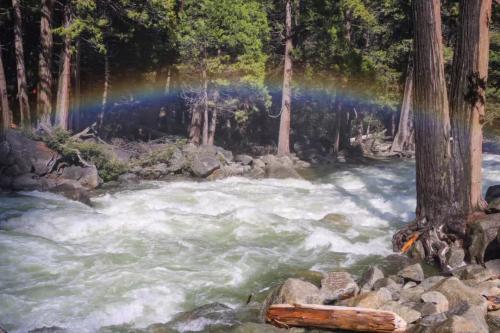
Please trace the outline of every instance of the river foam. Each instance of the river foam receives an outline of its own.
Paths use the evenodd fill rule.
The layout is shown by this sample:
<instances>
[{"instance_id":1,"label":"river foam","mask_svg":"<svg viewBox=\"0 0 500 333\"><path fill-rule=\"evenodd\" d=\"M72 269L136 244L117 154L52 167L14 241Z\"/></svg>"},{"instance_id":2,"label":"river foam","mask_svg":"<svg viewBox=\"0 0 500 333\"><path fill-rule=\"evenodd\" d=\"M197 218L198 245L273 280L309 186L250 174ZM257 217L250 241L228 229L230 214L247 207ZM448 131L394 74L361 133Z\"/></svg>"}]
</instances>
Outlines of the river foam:
<instances>
[{"instance_id":1,"label":"river foam","mask_svg":"<svg viewBox=\"0 0 500 333\"><path fill-rule=\"evenodd\" d=\"M291 272L312 269L326 271L342 267L357 273L358 263L370 256L384 256L391 252L390 240L393 232L404 222L412 219L415 202L414 163L406 161L362 166L344 167L334 172L327 172L315 181L231 178L213 182L148 182L135 189L127 189L93 198L94 208L52 194L32 192L0 197L0 322L10 331L17 333L44 326L66 327L71 332L97 332L100 327L127 323L137 327L144 327L152 323L168 321L178 312L215 301L235 306L243 303L249 294L258 292ZM500 183L500 155L485 155L485 187L493 183ZM321 220L326 214L336 214L332 221Z\"/></svg>"}]
</instances>

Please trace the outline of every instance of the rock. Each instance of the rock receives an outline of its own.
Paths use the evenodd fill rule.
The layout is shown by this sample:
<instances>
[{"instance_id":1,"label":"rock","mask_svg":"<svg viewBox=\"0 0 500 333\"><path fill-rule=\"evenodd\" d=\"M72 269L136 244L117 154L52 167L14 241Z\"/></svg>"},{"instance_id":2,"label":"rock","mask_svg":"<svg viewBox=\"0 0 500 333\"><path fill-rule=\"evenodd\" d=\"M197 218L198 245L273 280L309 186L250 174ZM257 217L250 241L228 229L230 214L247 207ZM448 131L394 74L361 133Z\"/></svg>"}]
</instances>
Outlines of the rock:
<instances>
[{"instance_id":1,"label":"rock","mask_svg":"<svg viewBox=\"0 0 500 333\"><path fill-rule=\"evenodd\" d=\"M425 258L425 250L423 245L421 241L419 240L417 240L414 244L410 250L409 255L414 259L418 261L423 261Z\"/></svg>"},{"instance_id":2,"label":"rock","mask_svg":"<svg viewBox=\"0 0 500 333\"><path fill-rule=\"evenodd\" d=\"M182 151L177 148L173 151L173 152L171 157L168 162L168 171L173 173L177 173L180 172L185 168L187 164L187 160L182 152Z\"/></svg>"},{"instance_id":3,"label":"rock","mask_svg":"<svg viewBox=\"0 0 500 333\"><path fill-rule=\"evenodd\" d=\"M433 330L433 332L438 333L479 333L478 329L473 322L462 317L453 315L449 318L443 322L437 325Z\"/></svg>"},{"instance_id":4,"label":"rock","mask_svg":"<svg viewBox=\"0 0 500 333\"><path fill-rule=\"evenodd\" d=\"M500 281L499 279L495 279L493 280L485 281L478 284L477 281L473 280L468 280L462 282L475 290L477 294L485 296L495 296L500 297Z\"/></svg>"},{"instance_id":5,"label":"rock","mask_svg":"<svg viewBox=\"0 0 500 333\"><path fill-rule=\"evenodd\" d=\"M46 191L55 186L55 182L50 182L45 178L32 173L28 173L17 177L13 179L11 186L13 190L20 191L24 190L25 191Z\"/></svg>"},{"instance_id":6,"label":"rock","mask_svg":"<svg viewBox=\"0 0 500 333\"><path fill-rule=\"evenodd\" d=\"M410 259L408 256L399 254L391 254L384 258L383 262L380 266L381 270L387 275L397 274L398 272L414 263L414 260Z\"/></svg>"},{"instance_id":7,"label":"rock","mask_svg":"<svg viewBox=\"0 0 500 333\"><path fill-rule=\"evenodd\" d=\"M487 190L485 197L485 200L489 203L490 203L494 200L500 198L500 185L493 185L495 186L490 186Z\"/></svg>"},{"instance_id":8,"label":"rock","mask_svg":"<svg viewBox=\"0 0 500 333\"><path fill-rule=\"evenodd\" d=\"M429 330L425 330L425 328L429 328L436 326L441 323L442 323L447 320L448 316L444 313L439 313L437 314L424 316L419 322L417 326L417 330L414 332L430 332ZM418 330L418 328L424 328L423 330Z\"/></svg>"},{"instance_id":9,"label":"rock","mask_svg":"<svg viewBox=\"0 0 500 333\"><path fill-rule=\"evenodd\" d=\"M426 291L427 291L437 284L438 283L445 279L445 277L441 276L432 276L423 280L420 284L421 287Z\"/></svg>"},{"instance_id":10,"label":"rock","mask_svg":"<svg viewBox=\"0 0 500 333\"><path fill-rule=\"evenodd\" d=\"M426 291L421 286L417 286L417 287L406 289L402 289L399 293L399 300L401 303L418 302L420 301L420 296Z\"/></svg>"},{"instance_id":11,"label":"rock","mask_svg":"<svg viewBox=\"0 0 500 333\"><path fill-rule=\"evenodd\" d=\"M447 299L442 293L435 291L430 291L423 294L422 293L421 300L425 303L429 303L434 305L435 307L435 311L434 313L430 313L428 314L433 314L445 312L449 310L449 303Z\"/></svg>"},{"instance_id":12,"label":"rock","mask_svg":"<svg viewBox=\"0 0 500 333\"><path fill-rule=\"evenodd\" d=\"M384 288L388 289L391 293L393 295L397 293L402 289L402 285L395 282L393 279L389 278L383 278L378 280L374 283L373 290L379 290L380 288Z\"/></svg>"},{"instance_id":13,"label":"rock","mask_svg":"<svg viewBox=\"0 0 500 333\"><path fill-rule=\"evenodd\" d=\"M156 323L158 324L153 324L147 327L146 329L146 333L175 333L178 331L176 331L168 326L169 325L164 324Z\"/></svg>"},{"instance_id":14,"label":"rock","mask_svg":"<svg viewBox=\"0 0 500 333\"><path fill-rule=\"evenodd\" d=\"M52 326L54 327L47 327L37 328L33 330L31 330L27 333L67 333L68 331L60 327Z\"/></svg>"},{"instance_id":15,"label":"rock","mask_svg":"<svg viewBox=\"0 0 500 333\"><path fill-rule=\"evenodd\" d=\"M406 280L414 281L415 282L422 282L425 278L423 270L420 264L415 264L407 267L399 271L397 275L405 279Z\"/></svg>"},{"instance_id":16,"label":"rock","mask_svg":"<svg viewBox=\"0 0 500 333\"><path fill-rule=\"evenodd\" d=\"M492 274L496 276L500 276L500 259L494 259L496 260L491 260L485 263L486 268L488 268Z\"/></svg>"},{"instance_id":17,"label":"rock","mask_svg":"<svg viewBox=\"0 0 500 333\"><path fill-rule=\"evenodd\" d=\"M500 198L494 198L488 205L488 213L499 213L500 211Z\"/></svg>"},{"instance_id":18,"label":"rock","mask_svg":"<svg viewBox=\"0 0 500 333\"><path fill-rule=\"evenodd\" d=\"M13 179L13 178L8 176L2 175L0 175L0 189L9 189L12 187Z\"/></svg>"},{"instance_id":19,"label":"rock","mask_svg":"<svg viewBox=\"0 0 500 333\"><path fill-rule=\"evenodd\" d=\"M373 291L366 293L360 294L352 298L341 301L338 305L344 306L357 307L369 308L374 309L378 309L382 306L393 299L390 291L386 288L382 288L377 291Z\"/></svg>"},{"instance_id":20,"label":"rock","mask_svg":"<svg viewBox=\"0 0 500 333\"><path fill-rule=\"evenodd\" d=\"M61 157L58 153L49 148L45 143L39 141L35 141L28 138L20 132L11 130L7 132L6 139L10 146L10 151L13 159L13 163L18 167L18 175L29 173L33 173L39 176L43 176L51 172L56 163Z\"/></svg>"},{"instance_id":21,"label":"rock","mask_svg":"<svg viewBox=\"0 0 500 333\"><path fill-rule=\"evenodd\" d=\"M258 179L264 178L266 175L265 169L254 166L251 170L249 174L247 175L251 178Z\"/></svg>"},{"instance_id":22,"label":"rock","mask_svg":"<svg viewBox=\"0 0 500 333\"><path fill-rule=\"evenodd\" d=\"M382 279L384 278L384 274L377 266L373 266L364 272L358 283L361 288L361 292L367 292L372 290L374 284L377 280Z\"/></svg>"},{"instance_id":23,"label":"rock","mask_svg":"<svg viewBox=\"0 0 500 333\"><path fill-rule=\"evenodd\" d=\"M286 329L281 329L271 325L266 324L254 323L244 323L232 329L228 332L233 333L275 333L288 332L288 330Z\"/></svg>"},{"instance_id":24,"label":"rock","mask_svg":"<svg viewBox=\"0 0 500 333\"><path fill-rule=\"evenodd\" d=\"M83 187L87 189L94 189L98 187L102 182L101 178L99 177L97 168L93 165L87 167L73 166L68 167L64 168L62 174L58 178L62 180L67 179L76 181Z\"/></svg>"},{"instance_id":25,"label":"rock","mask_svg":"<svg viewBox=\"0 0 500 333\"><path fill-rule=\"evenodd\" d=\"M296 303L301 304L323 304L324 300L324 296L320 292L320 291L316 286L311 283L297 279L289 278L285 282L279 289L271 304L292 304L292 305Z\"/></svg>"},{"instance_id":26,"label":"rock","mask_svg":"<svg viewBox=\"0 0 500 333\"><path fill-rule=\"evenodd\" d=\"M471 262L474 263L483 264L485 255L488 245L494 241L499 237L500 224L500 214L491 214L484 217L470 224L470 235L471 243L468 250L471 257Z\"/></svg>"},{"instance_id":27,"label":"rock","mask_svg":"<svg viewBox=\"0 0 500 333\"><path fill-rule=\"evenodd\" d=\"M194 174L198 177L206 177L210 175L214 171L220 168L220 162L215 156L205 153L200 153L195 156L191 164L191 169Z\"/></svg>"},{"instance_id":28,"label":"rock","mask_svg":"<svg viewBox=\"0 0 500 333\"><path fill-rule=\"evenodd\" d=\"M495 311L489 312L488 311L487 318L487 322L490 329L490 332L500 332L500 310Z\"/></svg>"},{"instance_id":29,"label":"rock","mask_svg":"<svg viewBox=\"0 0 500 333\"><path fill-rule=\"evenodd\" d=\"M7 331L0 326L0 333L7 333Z\"/></svg>"},{"instance_id":30,"label":"rock","mask_svg":"<svg viewBox=\"0 0 500 333\"><path fill-rule=\"evenodd\" d=\"M258 168L265 169L266 165L264 161L261 159L254 159L252 164L254 168Z\"/></svg>"},{"instance_id":31,"label":"rock","mask_svg":"<svg viewBox=\"0 0 500 333\"><path fill-rule=\"evenodd\" d=\"M235 326L238 322L235 311L225 305L218 303L211 303L213 304L208 304L187 312L182 313L177 316L171 321L167 323L168 327L174 328L177 331L203 331L209 324L211 329L211 330L216 328L214 326L222 327Z\"/></svg>"},{"instance_id":32,"label":"rock","mask_svg":"<svg viewBox=\"0 0 500 333\"><path fill-rule=\"evenodd\" d=\"M412 281L410 281L404 285L403 288L404 289L408 289L413 288L417 286L417 283Z\"/></svg>"},{"instance_id":33,"label":"rock","mask_svg":"<svg viewBox=\"0 0 500 333\"><path fill-rule=\"evenodd\" d=\"M381 310L390 311L395 313L405 320L408 324L414 323L422 317L421 313L409 307L402 305L397 302L393 301L390 301L385 304L379 308Z\"/></svg>"},{"instance_id":34,"label":"rock","mask_svg":"<svg viewBox=\"0 0 500 333\"><path fill-rule=\"evenodd\" d=\"M455 245L451 245L449 252L446 254L447 262L448 266L452 269L454 269L460 267L464 265L465 253L464 249L460 246Z\"/></svg>"},{"instance_id":35,"label":"rock","mask_svg":"<svg viewBox=\"0 0 500 333\"><path fill-rule=\"evenodd\" d=\"M235 161L240 163L244 165L251 165L253 161L253 159L252 157L248 155L240 154L235 156Z\"/></svg>"},{"instance_id":36,"label":"rock","mask_svg":"<svg viewBox=\"0 0 500 333\"><path fill-rule=\"evenodd\" d=\"M214 146L216 151L216 155L224 160L224 162L229 163L233 161L234 159L233 153L220 147Z\"/></svg>"},{"instance_id":37,"label":"rock","mask_svg":"<svg viewBox=\"0 0 500 333\"><path fill-rule=\"evenodd\" d=\"M478 283L483 282L490 279L494 276L492 272L487 268L480 265L468 265L458 270L452 271L453 275L458 277L463 280L473 280Z\"/></svg>"},{"instance_id":38,"label":"rock","mask_svg":"<svg viewBox=\"0 0 500 333\"><path fill-rule=\"evenodd\" d=\"M331 303L338 300L346 299L350 297L354 296L358 293L359 289L357 284L349 273L345 272L331 272L324 275L326 276L321 280L321 287L320 292L326 303Z\"/></svg>"},{"instance_id":39,"label":"rock","mask_svg":"<svg viewBox=\"0 0 500 333\"><path fill-rule=\"evenodd\" d=\"M121 175L119 175L117 181L123 184L134 184L139 183L140 179L136 174L132 173L126 173Z\"/></svg>"},{"instance_id":40,"label":"rock","mask_svg":"<svg viewBox=\"0 0 500 333\"><path fill-rule=\"evenodd\" d=\"M294 272L294 273L293 277L302 280L309 282L313 284L318 287L321 287L321 282L325 277L326 276L322 273L317 271L307 270L301 270Z\"/></svg>"},{"instance_id":41,"label":"rock","mask_svg":"<svg viewBox=\"0 0 500 333\"><path fill-rule=\"evenodd\" d=\"M443 280L430 289L433 291L437 291L444 295L447 299L449 303L449 307L452 308L458 307L463 304L466 303L472 306L478 306L483 307L486 311L486 302L484 298L476 293L472 288L468 287L461 281L455 277L451 277Z\"/></svg>"},{"instance_id":42,"label":"rock","mask_svg":"<svg viewBox=\"0 0 500 333\"><path fill-rule=\"evenodd\" d=\"M88 191L84 188L77 182L73 180L66 180L60 183L51 190L54 192L59 193L72 200L80 202L89 206L92 205Z\"/></svg>"},{"instance_id":43,"label":"rock","mask_svg":"<svg viewBox=\"0 0 500 333\"><path fill-rule=\"evenodd\" d=\"M302 178L293 167L283 165L279 163L272 163L266 166L266 173L269 178L285 179L289 178L300 179Z\"/></svg>"},{"instance_id":44,"label":"rock","mask_svg":"<svg viewBox=\"0 0 500 333\"><path fill-rule=\"evenodd\" d=\"M335 224L339 224L337 223L343 224L348 222L347 218L345 215L333 213L332 213L325 215L321 220L321 221Z\"/></svg>"}]
</instances>

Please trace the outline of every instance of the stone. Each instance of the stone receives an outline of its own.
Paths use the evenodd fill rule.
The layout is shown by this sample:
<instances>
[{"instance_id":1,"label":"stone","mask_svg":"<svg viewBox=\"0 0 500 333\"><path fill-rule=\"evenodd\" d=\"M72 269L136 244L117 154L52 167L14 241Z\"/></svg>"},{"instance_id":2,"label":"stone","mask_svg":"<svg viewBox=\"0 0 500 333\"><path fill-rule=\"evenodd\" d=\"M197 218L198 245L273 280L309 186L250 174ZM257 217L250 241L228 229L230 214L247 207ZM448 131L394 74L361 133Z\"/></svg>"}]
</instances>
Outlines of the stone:
<instances>
[{"instance_id":1,"label":"stone","mask_svg":"<svg viewBox=\"0 0 500 333\"><path fill-rule=\"evenodd\" d=\"M455 277L451 277L443 280L430 289L433 291L437 291L444 295L447 299L449 303L449 308L454 308L466 303L472 306L478 306L486 308L486 302L484 298L476 293L475 290L467 286L461 281Z\"/></svg>"},{"instance_id":2,"label":"stone","mask_svg":"<svg viewBox=\"0 0 500 333\"><path fill-rule=\"evenodd\" d=\"M215 156L205 153L197 154L194 158L191 164L191 169L194 174L198 177L204 178L210 175L212 172L221 167L220 161Z\"/></svg>"},{"instance_id":3,"label":"stone","mask_svg":"<svg viewBox=\"0 0 500 333\"><path fill-rule=\"evenodd\" d=\"M225 163L231 163L234 159L233 153L231 152L232 151L226 150L220 147L214 146L216 151L216 155L224 160Z\"/></svg>"},{"instance_id":4,"label":"stone","mask_svg":"<svg viewBox=\"0 0 500 333\"><path fill-rule=\"evenodd\" d=\"M28 173L17 177L13 179L11 186L13 190L20 191L46 191L55 186L55 182L51 182L47 179L43 177L39 177L38 175L32 173Z\"/></svg>"},{"instance_id":5,"label":"stone","mask_svg":"<svg viewBox=\"0 0 500 333\"><path fill-rule=\"evenodd\" d=\"M158 323L150 325L146 329L146 333L175 333L176 331L168 326L169 325Z\"/></svg>"},{"instance_id":6,"label":"stone","mask_svg":"<svg viewBox=\"0 0 500 333\"><path fill-rule=\"evenodd\" d=\"M492 274L496 276L500 276L500 259L494 259L496 260L491 260L486 262L485 265L492 273Z\"/></svg>"},{"instance_id":7,"label":"stone","mask_svg":"<svg viewBox=\"0 0 500 333\"><path fill-rule=\"evenodd\" d=\"M253 159L251 156L243 154L240 154L235 156L235 161L240 163L244 165L251 165L253 161Z\"/></svg>"},{"instance_id":8,"label":"stone","mask_svg":"<svg viewBox=\"0 0 500 333\"><path fill-rule=\"evenodd\" d=\"M410 281L406 283L403 287L403 289L408 289L413 288L417 286L417 283L413 281Z\"/></svg>"},{"instance_id":9,"label":"stone","mask_svg":"<svg viewBox=\"0 0 500 333\"><path fill-rule=\"evenodd\" d=\"M7 331L0 326L0 333L7 333Z\"/></svg>"},{"instance_id":10,"label":"stone","mask_svg":"<svg viewBox=\"0 0 500 333\"><path fill-rule=\"evenodd\" d=\"M409 307L402 305L397 302L393 301L389 301L379 308L381 310L390 311L395 313L405 320L408 324L414 323L422 317L421 313Z\"/></svg>"},{"instance_id":11,"label":"stone","mask_svg":"<svg viewBox=\"0 0 500 333\"><path fill-rule=\"evenodd\" d=\"M421 287L426 291L430 290L433 287L440 282L445 279L445 277L436 275L437 276L432 276L425 279L420 283L420 287Z\"/></svg>"},{"instance_id":12,"label":"stone","mask_svg":"<svg viewBox=\"0 0 500 333\"><path fill-rule=\"evenodd\" d=\"M429 291L421 295L421 299L424 303L428 303L434 305L435 307L435 312L428 314L433 314L445 312L449 310L449 303L447 299L442 293L435 291Z\"/></svg>"},{"instance_id":13,"label":"stone","mask_svg":"<svg viewBox=\"0 0 500 333\"><path fill-rule=\"evenodd\" d=\"M121 175L117 177L118 182L119 182L123 184L134 184L139 183L140 179L136 174L132 173L126 173Z\"/></svg>"},{"instance_id":14,"label":"stone","mask_svg":"<svg viewBox=\"0 0 500 333\"><path fill-rule=\"evenodd\" d=\"M465 253L464 249L460 246L452 245L450 249L446 255L447 263L449 267L449 268L454 269L462 266L465 265L464 261L465 257Z\"/></svg>"},{"instance_id":15,"label":"stone","mask_svg":"<svg viewBox=\"0 0 500 333\"><path fill-rule=\"evenodd\" d=\"M422 282L425 278L423 270L421 265L419 264L414 264L404 268L400 271L399 271L397 275L405 279L406 280L408 280L416 282Z\"/></svg>"},{"instance_id":16,"label":"stone","mask_svg":"<svg viewBox=\"0 0 500 333\"><path fill-rule=\"evenodd\" d=\"M500 198L494 198L488 205L488 213L499 213L500 211Z\"/></svg>"},{"instance_id":17,"label":"stone","mask_svg":"<svg viewBox=\"0 0 500 333\"><path fill-rule=\"evenodd\" d=\"M406 267L410 266L414 261L405 255L397 254L392 254L385 257L380 267L384 273L384 274L389 275L397 274L400 271Z\"/></svg>"},{"instance_id":18,"label":"stone","mask_svg":"<svg viewBox=\"0 0 500 333\"><path fill-rule=\"evenodd\" d=\"M378 290L381 288L386 288L393 294L397 293L402 289L402 285L395 282L393 279L389 278L383 278L376 281L373 286L373 290Z\"/></svg>"},{"instance_id":19,"label":"stone","mask_svg":"<svg viewBox=\"0 0 500 333\"><path fill-rule=\"evenodd\" d=\"M485 296L495 296L500 297L500 281L499 279L495 279L493 280L485 281L478 284L477 281L473 280L469 280L463 281L464 283L475 290L476 290L476 293Z\"/></svg>"},{"instance_id":20,"label":"stone","mask_svg":"<svg viewBox=\"0 0 500 333\"><path fill-rule=\"evenodd\" d=\"M250 178L259 179L264 178L266 175L266 173L264 169L259 167L254 166L251 170L248 175Z\"/></svg>"},{"instance_id":21,"label":"stone","mask_svg":"<svg viewBox=\"0 0 500 333\"><path fill-rule=\"evenodd\" d=\"M59 183L53 188L51 190L54 192L59 193L72 200L80 202L86 205L90 206L92 205L88 191L80 185L77 181L71 180L66 180L66 181Z\"/></svg>"},{"instance_id":22,"label":"stone","mask_svg":"<svg viewBox=\"0 0 500 333\"><path fill-rule=\"evenodd\" d=\"M498 310L496 311L488 312L487 317L486 319L491 332L500 332L500 310Z\"/></svg>"},{"instance_id":23,"label":"stone","mask_svg":"<svg viewBox=\"0 0 500 333\"><path fill-rule=\"evenodd\" d=\"M248 322L249 323L244 323L234 328L229 331L231 333L274 333L289 332L289 330L285 329L281 329L271 325L258 323L254 323Z\"/></svg>"},{"instance_id":24,"label":"stone","mask_svg":"<svg viewBox=\"0 0 500 333\"><path fill-rule=\"evenodd\" d=\"M367 270L365 271L358 282L358 283L361 288L361 292L367 292L372 290L374 284L377 280L385 278L384 277L384 275L382 271L376 266L372 266Z\"/></svg>"},{"instance_id":25,"label":"stone","mask_svg":"<svg viewBox=\"0 0 500 333\"><path fill-rule=\"evenodd\" d=\"M86 167L75 166L71 166L64 168L62 174L57 179L64 180L74 180L78 182L81 186L87 189L94 189L98 187L102 182L101 178L99 177L97 168L93 165Z\"/></svg>"},{"instance_id":26,"label":"stone","mask_svg":"<svg viewBox=\"0 0 500 333\"><path fill-rule=\"evenodd\" d=\"M359 292L359 288L357 284L349 273L345 272L331 272L324 275L326 276L321 280L321 287L320 292L326 303L331 303L338 300L346 299L350 297L354 296Z\"/></svg>"},{"instance_id":27,"label":"stone","mask_svg":"<svg viewBox=\"0 0 500 333\"><path fill-rule=\"evenodd\" d=\"M406 289L402 289L399 293L399 300L401 303L414 302L419 302L420 300L420 296L426 291L421 286L417 286L417 287Z\"/></svg>"},{"instance_id":28,"label":"stone","mask_svg":"<svg viewBox=\"0 0 500 333\"><path fill-rule=\"evenodd\" d=\"M288 278L285 282L279 289L278 294L273 298L272 304L323 304L324 300L324 296L321 294L319 289L312 283L292 278Z\"/></svg>"},{"instance_id":29,"label":"stone","mask_svg":"<svg viewBox=\"0 0 500 333\"><path fill-rule=\"evenodd\" d=\"M385 304L390 301L392 301L392 295L390 291L386 288L382 288L377 291L373 291L366 293L360 294L352 298L344 300L338 303L338 305L342 306L359 307L375 309L378 309Z\"/></svg>"},{"instance_id":30,"label":"stone","mask_svg":"<svg viewBox=\"0 0 500 333\"><path fill-rule=\"evenodd\" d=\"M210 325L211 330L214 325L221 327L235 326L238 322L236 316L236 312L224 304L216 303L212 303L200 307L193 310L182 313L178 315L171 321L166 324L170 327L182 332L187 330L202 331L209 325Z\"/></svg>"},{"instance_id":31,"label":"stone","mask_svg":"<svg viewBox=\"0 0 500 333\"><path fill-rule=\"evenodd\" d=\"M484 267L480 265L469 265L461 269L453 272L453 274L463 280L473 280L479 283L491 279L494 275L489 269Z\"/></svg>"},{"instance_id":32,"label":"stone","mask_svg":"<svg viewBox=\"0 0 500 333\"><path fill-rule=\"evenodd\" d=\"M409 252L409 255L414 259L417 261L423 261L425 258L425 250L423 245L421 241L419 240L417 240L411 248Z\"/></svg>"},{"instance_id":33,"label":"stone","mask_svg":"<svg viewBox=\"0 0 500 333\"><path fill-rule=\"evenodd\" d=\"M177 148L173 151L173 152L171 157L168 162L168 171L172 173L176 173L180 172L185 168L187 164L187 160L182 152L182 151Z\"/></svg>"},{"instance_id":34,"label":"stone","mask_svg":"<svg viewBox=\"0 0 500 333\"><path fill-rule=\"evenodd\" d=\"M33 330L31 330L27 333L67 333L68 331L60 327L54 326L50 327L47 327L37 328Z\"/></svg>"},{"instance_id":35,"label":"stone","mask_svg":"<svg viewBox=\"0 0 500 333\"><path fill-rule=\"evenodd\" d=\"M493 185L488 188L485 196L485 200L489 203L490 203L494 200L500 198L500 185Z\"/></svg>"},{"instance_id":36,"label":"stone","mask_svg":"<svg viewBox=\"0 0 500 333\"><path fill-rule=\"evenodd\" d=\"M265 169L266 165L264 161L261 159L254 159L252 164L254 168L258 168Z\"/></svg>"},{"instance_id":37,"label":"stone","mask_svg":"<svg viewBox=\"0 0 500 333\"><path fill-rule=\"evenodd\" d=\"M478 329L473 322L462 317L453 315L449 318L443 322L437 325L433 330L433 332L438 333L479 333Z\"/></svg>"},{"instance_id":38,"label":"stone","mask_svg":"<svg viewBox=\"0 0 500 333\"><path fill-rule=\"evenodd\" d=\"M266 166L266 173L269 178L285 179L292 178L296 179L300 179L302 178L293 167L283 165L279 163L272 163Z\"/></svg>"},{"instance_id":39,"label":"stone","mask_svg":"<svg viewBox=\"0 0 500 333\"><path fill-rule=\"evenodd\" d=\"M486 251L489 245L500 236L500 214L491 214L477 220L469 225L469 231L471 242L468 250L471 258L470 259L472 263L483 264Z\"/></svg>"}]
</instances>

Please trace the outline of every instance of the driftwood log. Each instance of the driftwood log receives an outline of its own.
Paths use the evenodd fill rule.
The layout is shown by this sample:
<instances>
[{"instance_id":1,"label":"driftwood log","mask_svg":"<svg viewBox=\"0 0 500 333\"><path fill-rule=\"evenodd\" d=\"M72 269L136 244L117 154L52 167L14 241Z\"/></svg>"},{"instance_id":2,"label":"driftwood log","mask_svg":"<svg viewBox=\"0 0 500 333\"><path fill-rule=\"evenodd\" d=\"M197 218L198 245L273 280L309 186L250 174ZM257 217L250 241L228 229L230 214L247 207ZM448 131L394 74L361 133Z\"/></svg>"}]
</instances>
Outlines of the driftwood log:
<instances>
[{"instance_id":1,"label":"driftwood log","mask_svg":"<svg viewBox=\"0 0 500 333\"><path fill-rule=\"evenodd\" d=\"M397 332L405 332L407 328L407 323L400 317L393 312L353 307L329 306L307 304L296 304L294 305L282 304L272 305L268 310L266 316L266 321L278 327L308 327L334 329L339 329L363 332L378 332L382 333Z\"/></svg>"}]
</instances>

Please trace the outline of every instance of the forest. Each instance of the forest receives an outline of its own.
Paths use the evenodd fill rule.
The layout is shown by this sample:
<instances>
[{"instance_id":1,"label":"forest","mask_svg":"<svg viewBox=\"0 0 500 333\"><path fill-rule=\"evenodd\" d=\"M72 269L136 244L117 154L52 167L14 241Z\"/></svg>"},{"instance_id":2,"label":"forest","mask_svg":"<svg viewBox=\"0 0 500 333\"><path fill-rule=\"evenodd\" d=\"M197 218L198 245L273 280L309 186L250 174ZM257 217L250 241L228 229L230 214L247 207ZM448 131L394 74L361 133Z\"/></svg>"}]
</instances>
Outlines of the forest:
<instances>
[{"instance_id":1,"label":"forest","mask_svg":"<svg viewBox=\"0 0 500 333\"><path fill-rule=\"evenodd\" d=\"M0 0L0 332L168 333L175 332L315 332L319 329L378 332L497 332L500 325L500 2L493 0Z\"/></svg>"}]
</instances>

